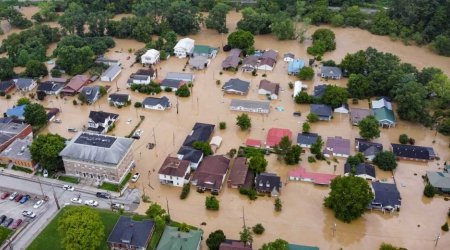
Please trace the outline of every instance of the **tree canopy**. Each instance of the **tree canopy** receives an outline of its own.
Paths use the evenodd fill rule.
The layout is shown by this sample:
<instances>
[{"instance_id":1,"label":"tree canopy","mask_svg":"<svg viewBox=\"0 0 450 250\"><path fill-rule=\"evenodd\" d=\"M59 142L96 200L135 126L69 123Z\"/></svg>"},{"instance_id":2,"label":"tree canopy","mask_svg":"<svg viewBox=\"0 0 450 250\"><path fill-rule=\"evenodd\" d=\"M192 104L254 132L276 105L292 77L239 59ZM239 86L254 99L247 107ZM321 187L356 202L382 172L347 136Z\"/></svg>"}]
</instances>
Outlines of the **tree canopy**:
<instances>
[{"instance_id":1,"label":"tree canopy","mask_svg":"<svg viewBox=\"0 0 450 250\"><path fill-rule=\"evenodd\" d=\"M100 246L104 236L104 226L97 211L87 206L77 206L75 207L69 207L64 210L62 215L58 222L58 231L61 236L62 234L62 244L65 249L84 250L95 250Z\"/></svg>"},{"instance_id":2,"label":"tree canopy","mask_svg":"<svg viewBox=\"0 0 450 250\"><path fill-rule=\"evenodd\" d=\"M261 246L261 250L287 250L289 249L288 242L282 239L276 239L275 241L267 243L264 243L262 247Z\"/></svg>"},{"instance_id":3,"label":"tree canopy","mask_svg":"<svg viewBox=\"0 0 450 250\"><path fill-rule=\"evenodd\" d=\"M251 156L249 163L249 169L258 174L265 171L268 164L267 160L265 159L263 155L256 155L252 157Z\"/></svg>"},{"instance_id":4,"label":"tree canopy","mask_svg":"<svg viewBox=\"0 0 450 250\"><path fill-rule=\"evenodd\" d=\"M14 65L10 59L8 58L0 58L0 80L7 80L11 78L14 74Z\"/></svg>"},{"instance_id":5,"label":"tree canopy","mask_svg":"<svg viewBox=\"0 0 450 250\"><path fill-rule=\"evenodd\" d=\"M374 116L369 116L360 121L359 125L358 126L360 130L360 136L365 139L372 140L370 139L378 138L380 135L379 123L378 122L375 118Z\"/></svg>"},{"instance_id":6,"label":"tree canopy","mask_svg":"<svg viewBox=\"0 0 450 250\"><path fill-rule=\"evenodd\" d=\"M237 30L229 35L227 39L228 41L228 45L229 45L233 48L238 48L247 51L253 48L254 43L254 39L253 35L250 32L242 30Z\"/></svg>"},{"instance_id":7,"label":"tree canopy","mask_svg":"<svg viewBox=\"0 0 450 250\"><path fill-rule=\"evenodd\" d=\"M389 151L382 151L377 154L373 160L373 163L379 167L381 169L386 171L390 171L396 168L397 166L396 158L394 154L395 153L393 153Z\"/></svg>"},{"instance_id":8,"label":"tree canopy","mask_svg":"<svg viewBox=\"0 0 450 250\"><path fill-rule=\"evenodd\" d=\"M362 178L353 176L346 176L342 177L338 177L332 180L330 187L331 190L329 194L324 200L324 206L333 210L336 218L345 222L348 223L362 216L367 211L367 207L372 201L374 197L371 188L366 180Z\"/></svg>"},{"instance_id":9,"label":"tree canopy","mask_svg":"<svg viewBox=\"0 0 450 250\"><path fill-rule=\"evenodd\" d=\"M326 89L323 96L321 98L321 102L325 104L329 105L333 108L336 108L341 106L342 104L347 103L348 95L347 89L337 86L333 85L329 85Z\"/></svg>"},{"instance_id":10,"label":"tree canopy","mask_svg":"<svg viewBox=\"0 0 450 250\"><path fill-rule=\"evenodd\" d=\"M250 128L251 128L251 118L246 114L242 114L238 116L237 115L236 121L237 119L236 125L238 125L241 129L242 130L246 130Z\"/></svg>"},{"instance_id":11,"label":"tree canopy","mask_svg":"<svg viewBox=\"0 0 450 250\"><path fill-rule=\"evenodd\" d=\"M48 121L47 118L47 114L44 107L41 105L37 103L30 103L25 107L24 112L25 122L29 124L34 128L38 130L39 129L46 125Z\"/></svg>"},{"instance_id":12,"label":"tree canopy","mask_svg":"<svg viewBox=\"0 0 450 250\"><path fill-rule=\"evenodd\" d=\"M315 31L312 36L313 41L313 45L312 46L307 48L307 53L316 56L322 56L325 52L330 51L332 51L336 49L335 35L333 31L324 28L320 28Z\"/></svg>"},{"instance_id":13,"label":"tree canopy","mask_svg":"<svg viewBox=\"0 0 450 250\"><path fill-rule=\"evenodd\" d=\"M200 28L199 21L199 16L198 9L190 4L189 2L183 1L173 1L167 11L166 16L167 21L173 31L174 30L177 34L184 36L189 34L193 34L198 32Z\"/></svg>"},{"instance_id":14,"label":"tree canopy","mask_svg":"<svg viewBox=\"0 0 450 250\"><path fill-rule=\"evenodd\" d=\"M30 147L30 151L33 161L37 162L45 169L49 171L55 171L62 167L62 159L58 154L64 149L65 145L65 139L57 134L39 134L33 141Z\"/></svg>"},{"instance_id":15,"label":"tree canopy","mask_svg":"<svg viewBox=\"0 0 450 250\"><path fill-rule=\"evenodd\" d=\"M228 5L224 3L219 2L211 9L208 16L205 21L206 27L210 29L214 29L218 31L220 33L228 33L228 29L226 26L226 16L229 11L230 11L231 7Z\"/></svg>"},{"instance_id":16,"label":"tree canopy","mask_svg":"<svg viewBox=\"0 0 450 250\"><path fill-rule=\"evenodd\" d=\"M35 60L29 60L26 64L26 68L24 74L29 77L36 78L34 77L46 76L48 75L48 71L46 65L43 63L39 61Z\"/></svg>"},{"instance_id":17,"label":"tree canopy","mask_svg":"<svg viewBox=\"0 0 450 250\"><path fill-rule=\"evenodd\" d=\"M223 231L221 230L217 230L215 231L210 233L206 241L206 244L210 250L219 250L220 244L226 240L226 237Z\"/></svg>"}]
</instances>

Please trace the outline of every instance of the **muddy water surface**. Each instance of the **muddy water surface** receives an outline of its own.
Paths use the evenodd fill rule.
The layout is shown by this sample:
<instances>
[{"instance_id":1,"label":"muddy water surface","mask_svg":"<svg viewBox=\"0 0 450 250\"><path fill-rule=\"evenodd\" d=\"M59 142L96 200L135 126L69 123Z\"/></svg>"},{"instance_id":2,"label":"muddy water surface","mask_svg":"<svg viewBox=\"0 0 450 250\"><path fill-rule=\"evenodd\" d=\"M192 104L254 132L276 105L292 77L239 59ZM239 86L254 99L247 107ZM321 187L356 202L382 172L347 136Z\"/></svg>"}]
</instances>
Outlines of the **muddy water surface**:
<instances>
[{"instance_id":1,"label":"muddy water surface","mask_svg":"<svg viewBox=\"0 0 450 250\"><path fill-rule=\"evenodd\" d=\"M250 201L234 190L225 188L219 196L221 208L218 212L207 212L204 207L205 194L198 194L193 188L187 200L179 200L181 189L160 185L157 176L158 169L167 155L174 155L196 121L216 124L215 134L223 137L224 141L217 153L222 154L243 144L248 137L264 140L270 127L288 128L293 132L295 140L309 111L308 105L298 105L293 102L288 83L296 80L286 74L287 66L280 57L287 52L294 52L297 57L307 59L306 46L293 41L277 42L273 36L257 36L255 47L259 49L274 49L280 52L279 61L273 72L267 72L265 79L280 83L282 89L279 99L271 102L271 113L267 115L250 114L252 125L251 131L241 132L235 125L235 118L239 113L229 111L228 106L231 98L264 99L256 93L263 71L254 77L247 73L221 72L220 65L227 53L220 52L206 71L197 71L192 95L188 98L176 98L173 93L162 93L157 96L168 96L174 107L167 111L150 111L129 107L118 109L108 105L105 97L93 105L72 105L73 97L62 98L48 97L42 104L47 107L59 107L63 112L59 114L62 124L51 123L45 131L60 134L68 138L74 135L67 132L67 128L82 129L87 123L89 110L100 110L117 113L120 117L116 127L111 133L120 136L128 135L136 124L140 115L146 117L140 128L144 131L142 139L136 141L134 146L137 170L142 176L136 186L153 200L164 205L168 203L170 213L173 219L198 226L205 230L205 239L210 232L221 228L229 238L238 238L243 222L243 209L245 213L245 224L251 226L261 222L267 230L262 236L255 236L254 249L258 248L265 242L283 238L293 243L318 246L322 249L378 249L380 242L388 242L411 249L433 249L435 238L446 218L446 212L450 204L441 198L423 199L423 183L421 177L427 169L439 169L438 162L425 163L399 162L399 166L394 175L403 200L401 212L393 215L384 215L377 211L367 213L360 219L349 224L337 221L331 212L323 207L323 199L329 192L328 187L319 187L306 183L286 182L288 172L293 168L278 161L274 155L268 156L268 171L279 173L284 183L280 197L283 203L283 210L280 214L273 211L273 198L260 197L255 201ZM383 37L374 36L357 29L335 29L338 43L336 51L324 57L337 60L347 53L370 46L397 54L403 60L419 67L423 64L437 66L449 73L449 61L420 48L404 46ZM406 133L416 139L416 144L432 146L442 159L439 164L450 159L449 139L415 124L400 122L396 128L382 130L381 138L376 139L389 149L389 142L396 142L399 134ZM142 67L136 63L133 67L134 56L127 52L129 48L138 49L144 47L143 43L122 39L116 39L116 47L107 52L107 57L121 60L124 70L113 83L96 82L92 84L112 86L110 92L131 93L133 102L142 100L147 96L126 90L126 81L129 75ZM312 124L312 132L318 133L323 137L339 135L352 141L358 136L358 129L350 125L347 115L336 114L332 121ZM215 80L220 80L222 84L234 76L251 82L250 94L245 97L223 95ZM344 159L338 159L338 163L333 162L329 165L325 162L307 164L307 152L302 158L301 165L312 171L332 173L336 164L336 174L343 174ZM198 34L191 37L199 44L220 46L226 42L226 36L211 30L203 30ZM187 59L170 58L157 66L160 80L169 71L182 71ZM0 99L0 112L11 106L22 95L16 92L11 100ZM448 249L450 238L447 233L442 235L436 249ZM232 31L240 15L232 11L227 22ZM376 170L379 178L393 181L392 174ZM317 78L307 83L309 91L322 81ZM218 130L218 124L221 120L227 123L227 130ZM143 202L137 211L144 213L148 205ZM153 150L145 149L148 142L157 143ZM346 85L344 81L329 81L329 84ZM301 118L291 115L295 111L303 112ZM368 107L367 102L360 102L357 107ZM336 231L334 237L332 228L336 222ZM275 107L283 107L285 111L277 111ZM175 106L178 100L179 106L178 115ZM199 225L206 221L206 226Z\"/></svg>"}]
</instances>

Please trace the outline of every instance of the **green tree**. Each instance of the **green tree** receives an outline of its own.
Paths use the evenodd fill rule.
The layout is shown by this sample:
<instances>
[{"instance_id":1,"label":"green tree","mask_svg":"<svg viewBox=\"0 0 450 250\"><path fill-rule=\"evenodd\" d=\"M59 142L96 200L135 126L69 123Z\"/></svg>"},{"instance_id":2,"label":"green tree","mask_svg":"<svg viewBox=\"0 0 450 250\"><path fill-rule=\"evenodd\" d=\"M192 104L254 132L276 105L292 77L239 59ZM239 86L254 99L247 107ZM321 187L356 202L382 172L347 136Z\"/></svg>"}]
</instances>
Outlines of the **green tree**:
<instances>
[{"instance_id":1,"label":"green tree","mask_svg":"<svg viewBox=\"0 0 450 250\"><path fill-rule=\"evenodd\" d=\"M409 82L404 84L396 90L395 100L397 101L397 112L400 118L404 120L421 122L425 122L429 116L426 107L427 107L425 99L427 95L427 91L425 89L420 83L414 82Z\"/></svg>"},{"instance_id":2,"label":"green tree","mask_svg":"<svg viewBox=\"0 0 450 250\"><path fill-rule=\"evenodd\" d=\"M309 115L308 113L307 120L309 123L314 123L318 121L319 121L319 119L318 115L314 114L315 113L310 113Z\"/></svg>"},{"instance_id":3,"label":"green tree","mask_svg":"<svg viewBox=\"0 0 450 250\"><path fill-rule=\"evenodd\" d=\"M231 7L228 5L224 3L218 2L209 12L209 14L205 21L206 27L209 29L214 29L218 31L220 33L228 33L228 29L226 26L226 16L229 11L230 11Z\"/></svg>"},{"instance_id":4,"label":"green tree","mask_svg":"<svg viewBox=\"0 0 450 250\"><path fill-rule=\"evenodd\" d=\"M428 197L429 198L435 197L434 196L436 192L436 190L431 184L427 183L424 189L424 196Z\"/></svg>"},{"instance_id":5,"label":"green tree","mask_svg":"<svg viewBox=\"0 0 450 250\"><path fill-rule=\"evenodd\" d=\"M335 14L331 19L330 21L333 26L338 27L344 26L344 16L340 14Z\"/></svg>"},{"instance_id":6,"label":"green tree","mask_svg":"<svg viewBox=\"0 0 450 250\"><path fill-rule=\"evenodd\" d=\"M31 101L26 97L21 97L23 98L19 98L17 101L17 106L26 105L31 104Z\"/></svg>"},{"instance_id":7,"label":"green tree","mask_svg":"<svg viewBox=\"0 0 450 250\"><path fill-rule=\"evenodd\" d=\"M320 135L317 140L314 144L311 145L311 149L310 150L312 154L316 155L316 157L316 158L320 159L320 157L317 157L318 156L322 155L322 150L324 143Z\"/></svg>"},{"instance_id":8,"label":"green tree","mask_svg":"<svg viewBox=\"0 0 450 250\"><path fill-rule=\"evenodd\" d=\"M439 133L442 133L444 135L448 135L446 136L450 135L450 118L445 119L442 123L439 124L439 125L437 129L438 129Z\"/></svg>"},{"instance_id":9,"label":"green tree","mask_svg":"<svg viewBox=\"0 0 450 250\"><path fill-rule=\"evenodd\" d=\"M210 250L219 250L220 244L226 240L226 237L223 231L221 230L217 230L215 231L210 233L206 241L206 244Z\"/></svg>"},{"instance_id":10,"label":"green tree","mask_svg":"<svg viewBox=\"0 0 450 250\"><path fill-rule=\"evenodd\" d=\"M219 210L220 205L219 204L219 200L214 196L207 196L205 200L205 206L207 210L211 210L215 211Z\"/></svg>"},{"instance_id":11,"label":"green tree","mask_svg":"<svg viewBox=\"0 0 450 250\"><path fill-rule=\"evenodd\" d=\"M308 122L304 122L302 126L302 132L305 133L309 133L310 131L310 124Z\"/></svg>"},{"instance_id":12,"label":"green tree","mask_svg":"<svg viewBox=\"0 0 450 250\"><path fill-rule=\"evenodd\" d=\"M146 212L145 212L148 218L153 219L154 219L159 216L159 217L163 218L166 214L166 212L158 203L154 202L149 206L149 207Z\"/></svg>"},{"instance_id":13,"label":"green tree","mask_svg":"<svg viewBox=\"0 0 450 250\"><path fill-rule=\"evenodd\" d=\"M348 95L347 89L338 86L329 85L326 89L323 96L321 97L321 101L325 104L329 105L333 108L336 108L341 106L342 104L347 103Z\"/></svg>"},{"instance_id":14,"label":"green tree","mask_svg":"<svg viewBox=\"0 0 450 250\"><path fill-rule=\"evenodd\" d=\"M282 203L280 199L280 198L277 197L274 202L274 207L275 211L280 212L282 209Z\"/></svg>"},{"instance_id":15,"label":"green tree","mask_svg":"<svg viewBox=\"0 0 450 250\"><path fill-rule=\"evenodd\" d=\"M358 6L350 6L352 7L344 8L342 12L341 12L344 18L344 22L346 26L358 27L363 23L365 19L364 14L363 14Z\"/></svg>"},{"instance_id":16,"label":"green tree","mask_svg":"<svg viewBox=\"0 0 450 250\"><path fill-rule=\"evenodd\" d=\"M14 65L10 59L8 58L0 58L0 80L7 80L13 77L14 73Z\"/></svg>"},{"instance_id":17,"label":"green tree","mask_svg":"<svg viewBox=\"0 0 450 250\"><path fill-rule=\"evenodd\" d=\"M182 1L173 1L167 11L165 15L167 21L173 31L182 36L185 36L189 34L197 33L200 28L199 23L200 19L199 18L199 14L197 8L193 6L188 2Z\"/></svg>"},{"instance_id":18,"label":"green tree","mask_svg":"<svg viewBox=\"0 0 450 250\"><path fill-rule=\"evenodd\" d=\"M397 31L397 24L395 20L390 19L390 18L387 12L383 10L381 10L376 13L375 14L372 19L372 23L370 26L369 31L374 34L379 35L389 35L393 34L394 35Z\"/></svg>"},{"instance_id":19,"label":"green tree","mask_svg":"<svg viewBox=\"0 0 450 250\"><path fill-rule=\"evenodd\" d=\"M204 156L208 156L213 154L212 150L208 142L195 141L192 146L194 146L192 147L198 150L201 150L203 152Z\"/></svg>"},{"instance_id":20,"label":"green tree","mask_svg":"<svg viewBox=\"0 0 450 250\"><path fill-rule=\"evenodd\" d=\"M185 84L180 87L179 87L175 93L177 96L182 97L188 97L190 96L190 92L189 87Z\"/></svg>"},{"instance_id":21,"label":"green tree","mask_svg":"<svg viewBox=\"0 0 450 250\"><path fill-rule=\"evenodd\" d=\"M270 27L272 23L270 14L255 9L250 7L246 7L241 11L242 15L242 19L238 21L237 26L238 29L250 32L251 34L258 35L267 34L271 32L271 28Z\"/></svg>"},{"instance_id":22,"label":"green tree","mask_svg":"<svg viewBox=\"0 0 450 250\"><path fill-rule=\"evenodd\" d=\"M308 104L313 103L313 97L307 94L307 92L303 91L302 91L296 95L294 99L294 101L298 104Z\"/></svg>"},{"instance_id":23,"label":"green tree","mask_svg":"<svg viewBox=\"0 0 450 250\"><path fill-rule=\"evenodd\" d=\"M434 75L432 79L428 83L428 89L432 91L437 94L437 96L443 100L445 102L450 102L450 80L446 75L442 73L439 73Z\"/></svg>"},{"instance_id":24,"label":"green tree","mask_svg":"<svg viewBox=\"0 0 450 250\"><path fill-rule=\"evenodd\" d=\"M312 67L304 66L300 71L297 76L300 80L312 80L314 77L314 69Z\"/></svg>"},{"instance_id":25,"label":"green tree","mask_svg":"<svg viewBox=\"0 0 450 250\"><path fill-rule=\"evenodd\" d=\"M285 156L284 158L287 165L294 165L298 164L301 159L300 158L301 153L302 149L299 145L293 145L288 151Z\"/></svg>"},{"instance_id":26,"label":"green tree","mask_svg":"<svg viewBox=\"0 0 450 250\"><path fill-rule=\"evenodd\" d=\"M417 81L424 85L427 85L435 76L436 75L443 74L443 72L441 69L432 67L424 67L420 72L416 74Z\"/></svg>"},{"instance_id":27,"label":"green tree","mask_svg":"<svg viewBox=\"0 0 450 250\"><path fill-rule=\"evenodd\" d=\"M238 48L247 51L253 48L254 42L254 38L252 34L250 32L242 30L237 30L229 35L227 39L228 41L228 45L229 45L233 48Z\"/></svg>"},{"instance_id":28,"label":"green tree","mask_svg":"<svg viewBox=\"0 0 450 250\"><path fill-rule=\"evenodd\" d=\"M275 34L279 41L280 40L291 40L295 39L295 25L291 18L288 15L280 13L274 17L273 20L272 24L270 26L272 33Z\"/></svg>"},{"instance_id":29,"label":"green tree","mask_svg":"<svg viewBox=\"0 0 450 250\"><path fill-rule=\"evenodd\" d=\"M450 37L445 35L440 35L436 37L432 43L432 46L439 55L448 56L450 56Z\"/></svg>"},{"instance_id":30,"label":"green tree","mask_svg":"<svg viewBox=\"0 0 450 250\"><path fill-rule=\"evenodd\" d=\"M313 45L307 49L308 54L310 54L316 56L322 56L325 52L330 51L332 51L336 49L335 35L334 32L328 29L323 28L319 28L313 33L312 37L313 41Z\"/></svg>"},{"instance_id":31,"label":"green tree","mask_svg":"<svg viewBox=\"0 0 450 250\"><path fill-rule=\"evenodd\" d=\"M289 246L288 242L282 239L277 239L275 241L263 244L262 248L259 250L289 250Z\"/></svg>"},{"instance_id":32,"label":"green tree","mask_svg":"<svg viewBox=\"0 0 450 250\"><path fill-rule=\"evenodd\" d=\"M407 144L409 140L409 139L408 135L405 134L401 134L399 137L399 142L402 144Z\"/></svg>"},{"instance_id":33,"label":"green tree","mask_svg":"<svg viewBox=\"0 0 450 250\"><path fill-rule=\"evenodd\" d=\"M84 73L93 64L94 60L94 53L89 46L85 46L81 48L76 48L73 46L65 46L58 49L58 56L56 62L56 64L66 71L70 75L74 75Z\"/></svg>"},{"instance_id":34,"label":"green tree","mask_svg":"<svg viewBox=\"0 0 450 250\"><path fill-rule=\"evenodd\" d=\"M60 168L62 168L62 159L58 154L64 149L65 145L65 139L57 134L40 134L33 141L30 147L30 151L33 161L37 162L45 169L49 171L55 171Z\"/></svg>"},{"instance_id":35,"label":"green tree","mask_svg":"<svg viewBox=\"0 0 450 250\"><path fill-rule=\"evenodd\" d=\"M48 75L48 71L46 65L43 63L39 61L35 60L29 60L26 64L26 68L24 73L26 76L34 78L35 77L46 76Z\"/></svg>"},{"instance_id":36,"label":"green tree","mask_svg":"<svg viewBox=\"0 0 450 250\"><path fill-rule=\"evenodd\" d=\"M401 250L401 249L390 244L384 243L383 242L380 246L379 250Z\"/></svg>"},{"instance_id":37,"label":"green tree","mask_svg":"<svg viewBox=\"0 0 450 250\"><path fill-rule=\"evenodd\" d=\"M252 228L253 233L259 235L263 234L265 230L264 226L260 223L259 223L254 226Z\"/></svg>"},{"instance_id":38,"label":"green tree","mask_svg":"<svg viewBox=\"0 0 450 250\"><path fill-rule=\"evenodd\" d=\"M441 226L441 230L446 232L450 231L449 230L448 222L446 222Z\"/></svg>"},{"instance_id":39,"label":"green tree","mask_svg":"<svg viewBox=\"0 0 450 250\"><path fill-rule=\"evenodd\" d=\"M379 124L377 120L376 120L374 116L369 116L360 121L358 125L360 131L359 133L362 138L370 140L380 137L380 133Z\"/></svg>"},{"instance_id":40,"label":"green tree","mask_svg":"<svg viewBox=\"0 0 450 250\"><path fill-rule=\"evenodd\" d=\"M358 153L354 156L349 156L346 161L346 164L348 164L354 168L359 164L362 163L364 163L365 159L364 155L362 153ZM353 170L352 172L354 172Z\"/></svg>"},{"instance_id":41,"label":"green tree","mask_svg":"<svg viewBox=\"0 0 450 250\"><path fill-rule=\"evenodd\" d=\"M367 66L367 62L366 55L365 51L361 50L353 54L347 54L341 62L340 66L342 70L347 71L351 74L365 74Z\"/></svg>"},{"instance_id":42,"label":"green tree","mask_svg":"<svg viewBox=\"0 0 450 250\"><path fill-rule=\"evenodd\" d=\"M47 115L44 107L41 105L37 103L30 103L25 107L24 112L25 122L29 124L34 128L38 130L39 129L46 125L48 121L47 119Z\"/></svg>"},{"instance_id":43,"label":"green tree","mask_svg":"<svg viewBox=\"0 0 450 250\"><path fill-rule=\"evenodd\" d=\"M239 232L240 236L240 241L244 243L245 246L251 246L253 241L253 235L250 227L246 227L244 226L242 230L242 231Z\"/></svg>"},{"instance_id":44,"label":"green tree","mask_svg":"<svg viewBox=\"0 0 450 250\"><path fill-rule=\"evenodd\" d=\"M246 130L250 128L251 128L251 121L250 117L246 114L242 114L238 116L237 115L236 122L237 120L236 125L238 125L241 129L242 130Z\"/></svg>"},{"instance_id":45,"label":"green tree","mask_svg":"<svg viewBox=\"0 0 450 250\"><path fill-rule=\"evenodd\" d=\"M362 99L370 97L372 95L372 91L371 91L369 79L365 76L361 74L351 74L348 81L347 86L349 94L352 98Z\"/></svg>"},{"instance_id":46,"label":"green tree","mask_svg":"<svg viewBox=\"0 0 450 250\"><path fill-rule=\"evenodd\" d=\"M89 29L90 32L92 36L104 36L106 32L106 30L108 23L110 15L108 12L104 11L100 11L98 12L92 12L88 14L87 18L87 22Z\"/></svg>"},{"instance_id":47,"label":"green tree","mask_svg":"<svg viewBox=\"0 0 450 250\"><path fill-rule=\"evenodd\" d=\"M84 25L87 19L87 15L82 6L81 6L76 3L72 2L64 12L59 18L59 23L65 30L71 34L75 34L75 33L81 36L84 34Z\"/></svg>"},{"instance_id":48,"label":"green tree","mask_svg":"<svg viewBox=\"0 0 450 250\"><path fill-rule=\"evenodd\" d=\"M396 158L394 154L395 153L393 153L389 151L382 151L377 154L373 160L373 163L379 167L381 169L385 171L390 171L396 168L397 166Z\"/></svg>"},{"instance_id":49,"label":"green tree","mask_svg":"<svg viewBox=\"0 0 450 250\"><path fill-rule=\"evenodd\" d=\"M351 176L347 176L343 177L338 177L332 180L330 187L331 190L328 196L324 200L324 206L333 210L336 218L345 222L348 223L362 216L367 211L367 207L374 198L371 188L367 182L367 181L362 178Z\"/></svg>"},{"instance_id":50,"label":"green tree","mask_svg":"<svg viewBox=\"0 0 450 250\"><path fill-rule=\"evenodd\" d=\"M249 163L249 169L255 173L258 174L264 172L265 172L266 168L268 164L267 160L265 159L263 155L256 155L252 157L251 156Z\"/></svg>"},{"instance_id":51,"label":"green tree","mask_svg":"<svg viewBox=\"0 0 450 250\"><path fill-rule=\"evenodd\" d=\"M290 149L292 145L292 141L290 140L288 136L283 136L285 137L282 137L279 143L275 147L275 152L280 155L285 156Z\"/></svg>"},{"instance_id":52,"label":"green tree","mask_svg":"<svg viewBox=\"0 0 450 250\"><path fill-rule=\"evenodd\" d=\"M93 250L98 248L102 243L104 236L104 226L98 212L89 207L77 206L79 207L68 207L63 213L61 217L58 221L58 231L62 238L62 244L66 250Z\"/></svg>"}]
</instances>

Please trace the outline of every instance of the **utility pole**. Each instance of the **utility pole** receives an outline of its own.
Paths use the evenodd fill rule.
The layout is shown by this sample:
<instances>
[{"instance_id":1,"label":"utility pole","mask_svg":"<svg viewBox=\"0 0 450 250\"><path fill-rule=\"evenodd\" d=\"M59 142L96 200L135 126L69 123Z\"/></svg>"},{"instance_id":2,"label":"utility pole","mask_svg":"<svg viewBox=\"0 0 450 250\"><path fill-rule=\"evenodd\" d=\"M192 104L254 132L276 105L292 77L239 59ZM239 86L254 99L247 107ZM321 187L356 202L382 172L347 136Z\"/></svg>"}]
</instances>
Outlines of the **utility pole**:
<instances>
[{"instance_id":1,"label":"utility pole","mask_svg":"<svg viewBox=\"0 0 450 250\"><path fill-rule=\"evenodd\" d=\"M152 129L153 133L153 137L155 146L156 146L156 139L154 127Z\"/></svg>"},{"instance_id":2,"label":"utility pole","mask_svg":"<svg viewBox=\"0 0 450 250\"><path fill-rule=\"evenodd\" d=\"M173 146L175 146L175 135L173 131Z\"/></svg>"},{"instance_id":3,"label":"utility pole","mask_svg":"<svg viewBox=\"0 0 450 250\"><path fill-rule=\"evenodd\" d=\"M440 238L440 234L439 232L435 240L435 247L436 247Z\"/></svg>"},{"instance_id":4,"label":"utility pole","mask_svg":"<svg viewBox=\"0 0 450 250\"><path fill-rule=\"evenodd\" d=\"M51 184L52 189L53 193L53 197L54 197L57 208L57 210L60 210L60 207L59 202L56 195L53 184Z\"/></svg>"},{"instance_id":5,"label":"utility pole","mask_svg":"<svg viewBox=\"0 0 450 250\"><path fill-rule=\"evenodd\" d=\"M244 207L243 207L242 211L243 213L243 217L242 215L243 221L243 225L245 229L246 227L245 218L245 214Z\"/></svg>"},{"instance_id":6,"label":"utility pole","mask_svg":"<svg viewBox=\"0 0 450 250\"><path fill-rule=\"evenodd\" d=\"M336 226L337 226L335 222L332 228L332 235L334 238L336 230Z\"/></svg>"},{"instance_id":7,"label":"utility pole","mask_svg":"<svg viewBox=\"0 0 450 250\"><path fill-rule=\"evenodd\" d=\"M37 174L38 183L39 181L40 188L43 198L44 200L45 198L45 194L42 187L42 184L38 175Z\"/></svg>"},{"instance_id":8,"label":"utility pole","mask_svg":"<svg viewBox=\"0 0 450 250\"><path fill-rule=\"evenodd\" d=\"M169 218L171 217L170 214L170 212L168 200L166 196L166 205L167 211Z\"/></svg>"},{"instance_id":9,"label":"utility pole","mask_svg":"<svg viewBox=\"0 0 450 250\"><path fill-rule=\"evenodd\" d=\"M179 101L178 96L176 96L177 103L176 104L176 108L177 116L179 113L179 103L178 99Z\"/></svg>"}]
</instances>

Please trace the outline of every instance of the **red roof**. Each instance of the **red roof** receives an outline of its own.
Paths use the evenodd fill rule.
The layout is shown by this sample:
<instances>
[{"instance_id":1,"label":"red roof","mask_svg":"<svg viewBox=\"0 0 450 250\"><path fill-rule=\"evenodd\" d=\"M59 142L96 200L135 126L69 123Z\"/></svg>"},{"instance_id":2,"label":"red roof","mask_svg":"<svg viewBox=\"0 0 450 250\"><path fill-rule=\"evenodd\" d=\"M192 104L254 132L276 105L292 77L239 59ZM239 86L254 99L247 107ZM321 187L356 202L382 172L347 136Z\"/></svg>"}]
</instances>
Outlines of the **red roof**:
<instances>
[{"instance_id":1,"label":"red roof","mask_svg":"<svg viewBox=\"0 0 450 250\"><path fill-rule=\"evenodd\" d=\"M64 87L63 92L73 93L74 92L79 92L82 87L89 81L89 78L87 76L83 75L76 75L70 80L68 84Z\"/></svg>"},{"instance_id":2,"label":"red roof","mask_svg":"<svg viewBox=\"0 0 450 250\"><path fill-rule=\"evenodd\" d=\"M296 177L302 179L310 179L314 184L323 185L329 185L333 179L337 177L338 175L331 174L319 173L307 172L305 168L301 167L299 167L295 169L291 171L290 170L289 177Z\"/></svg>"},{"instance_id":3,"label":"red roof","mask_svg":"<svg viewBox=\"0 0 450 250\"><path fill-rule=\"evenodd\" d=\"M273 147L279 144L279 143L284 136L288 136L290 140L292 137L292 132L288 129L274 128L270 128L272 129L269 129L266 142L266 146L271 147Z\"/></svg>"},{"instance_id":4,"label":"red roof","mask_svg":"<svg viewBox=\"0 0 450 250\"><path fill-rule=\"evenodd\" d=\"M245 144L247 145L245 146L254 147L259 147L257 148L261 147L261 140L251 139L247 139Z\"/></svg>"}]
</instances>

